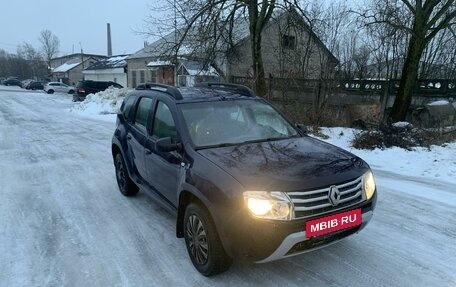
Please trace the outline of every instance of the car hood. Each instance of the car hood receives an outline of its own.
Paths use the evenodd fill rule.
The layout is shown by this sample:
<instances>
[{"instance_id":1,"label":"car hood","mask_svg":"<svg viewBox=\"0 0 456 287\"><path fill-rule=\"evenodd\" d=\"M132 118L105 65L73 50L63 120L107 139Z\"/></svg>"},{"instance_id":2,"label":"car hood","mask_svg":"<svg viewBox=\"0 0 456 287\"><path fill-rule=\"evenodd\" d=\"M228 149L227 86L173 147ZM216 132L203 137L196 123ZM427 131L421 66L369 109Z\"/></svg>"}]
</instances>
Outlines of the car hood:
<instances>
[{"instance_id":1,"label":"car hood","mask_svg":"<svg viewBox=\"0 0 456 287\"><path fill-rule=\"evenodd\" d=\"M318 188L351 180L360 176L370 168L364 161L352 154L340 148L310 137L301 137L282 140L248 144L199 150L200 154L232 176L248 190L288 191Z\"/></svg>"}]
</instances>

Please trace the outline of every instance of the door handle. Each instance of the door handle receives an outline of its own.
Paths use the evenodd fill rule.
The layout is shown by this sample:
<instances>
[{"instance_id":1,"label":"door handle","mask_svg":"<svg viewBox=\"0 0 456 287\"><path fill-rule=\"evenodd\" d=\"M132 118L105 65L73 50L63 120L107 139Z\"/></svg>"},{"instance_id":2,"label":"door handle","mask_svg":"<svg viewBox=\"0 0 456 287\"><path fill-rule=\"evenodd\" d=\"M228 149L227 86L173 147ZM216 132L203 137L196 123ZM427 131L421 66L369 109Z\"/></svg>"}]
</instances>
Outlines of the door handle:
<instances>
[{"instance_id":1,"label":"door handle","mask_svg":"<svg viewBox=\"0 0 456 287\"><path fill-rule=\"evenodd\" d=\"M131 135L127 135L127 140L131 140L132 138L132 136Z\"/></svg>"},{"instance_id":2,"label":"door handle","mask_svg":"<svg viewBox=\"0 0 456 287\"><path fill-rule=\"evenodd\" d=\"M145 149L145 154L148 155L152 154L152 151L149 149Z\"/></svg>"}]
</instances>

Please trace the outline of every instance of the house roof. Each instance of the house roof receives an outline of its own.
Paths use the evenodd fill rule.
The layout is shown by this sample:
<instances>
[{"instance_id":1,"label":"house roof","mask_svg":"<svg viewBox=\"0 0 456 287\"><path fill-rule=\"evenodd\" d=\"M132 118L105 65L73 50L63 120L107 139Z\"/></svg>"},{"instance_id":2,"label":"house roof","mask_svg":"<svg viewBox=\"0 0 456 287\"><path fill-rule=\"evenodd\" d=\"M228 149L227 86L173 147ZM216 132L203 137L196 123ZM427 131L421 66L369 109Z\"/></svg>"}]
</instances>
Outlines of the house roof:
<instances>
[{"instance_id":1,"label":"house roof","mask_svg":"<svg viewBox=\"0 0 456 287\"><path fill-rule=\"evenodd\" d=\"M53 58L50 60L56 60L66 58L70 58L81 57L81 54L84 57L90 57L103 58L107 58L107 56L103 55L94 54L76 53L72 53L74 54L70 54L58 57Z\"/></svg>"},{"instance_id":2,"label":"house roof","mask_svg":"<svg viewBox=\"0 0 456 287\"><path fill-rule=\"evenodd\" d=\"M63 73L67 72L72 69L81 64L82 62L81 63L80 59L71 59L65 63L55 68L54 68L52 72L55 73L59 72Z\"/></svg>"},{"instance_id":3,"label":"house roof","mask_svg":"<svg viewBox=\"0 0 456 287\"><path fill-rule=\"evenodd\" d=\"M152 61L147 64L147 67L157 67L170 66L174 65L170 62L172 61L154 60L156 61Z\"/></svg>"},{"instance_id":4,"label":"house roof","mask_svg":"<svg viewBox=\"0 0 456 287\"><path fill-rule=\"evenodd\" d=\"M102 70L107 69L122 68L126 66L127 65L126 58L130 55L118 55L105 59L99 60L84 70Z\"/></svg>"},{"instance_id":5,"label":"house roof","mask_svg":"<svg viewBox=\"0 0 456 287\"><path fill-rule=\"evenodd\" d=\"M178 38L184 33L185 29L177 29L164 36L128 57L128 59L147 58L159 58L167 55L165 51L172 51L176 44ZM271 25L275 25L280 18L290 15L297 18L303 26L315 40L317 44L323 48L334 62L339 62L338 60L330 51L326 46L312 30L303 17L293 10L290 11L278 13L269 21L266 27L270 27ZM233 26L232 36L234 45L237 45L245 41L249 40L250 34L248 19L242 15L235 20L237 24ZM195 47L192 48L191 40L184 40L184 42L180 44L179 51L177 52L177 56L182 57L190 56ZM197 37L198 32L193 29L189 31L187 37L192 38L192 33ZM222 44L219 50L223 50L227 51L229 49L228 44Z\"/></svg>"}]
</instances>

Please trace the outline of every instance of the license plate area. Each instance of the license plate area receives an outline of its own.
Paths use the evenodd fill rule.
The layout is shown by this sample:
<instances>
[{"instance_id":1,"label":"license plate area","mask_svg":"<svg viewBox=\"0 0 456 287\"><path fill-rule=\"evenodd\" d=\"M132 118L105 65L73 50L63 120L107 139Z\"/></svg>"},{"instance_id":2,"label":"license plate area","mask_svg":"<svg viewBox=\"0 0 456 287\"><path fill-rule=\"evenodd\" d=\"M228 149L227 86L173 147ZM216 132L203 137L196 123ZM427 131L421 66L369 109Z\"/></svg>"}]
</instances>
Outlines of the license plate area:
<instances>
[{"instance_id":1,"label":"license plate area","mask_svg":"<svg viewBox=\"0 0 456 287\"><path fill-rule=\"evenodd\" d=\"M357 209L349 211L340 213L316 219L306 222L306 238L310 238L327 234L341 230L361 225L362 221L362 214L361 209Z\"/></svg>"}]
</instances>

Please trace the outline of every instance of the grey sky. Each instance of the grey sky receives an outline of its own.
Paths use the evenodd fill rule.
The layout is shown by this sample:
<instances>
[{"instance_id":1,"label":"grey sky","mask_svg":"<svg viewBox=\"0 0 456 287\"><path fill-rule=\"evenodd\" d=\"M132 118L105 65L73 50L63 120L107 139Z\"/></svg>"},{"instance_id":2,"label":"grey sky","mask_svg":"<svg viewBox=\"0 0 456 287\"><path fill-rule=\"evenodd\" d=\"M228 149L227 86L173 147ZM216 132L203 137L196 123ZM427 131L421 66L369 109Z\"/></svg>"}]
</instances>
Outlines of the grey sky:
<instances>
[{"instance_id":1,"label":"grey sky","mask_svg":"<svg viewBox=\"0 0 456 287\"><path fill-rule=\"evenodd\" d=\"M9 0L0 2L0 48L11 53L16 53L17 45L26 42L30 43L37 49L40 45L38 39L41 30L48 29L60 39L60 55L68 54L74 51L79 52L82 46L85 53L102 54L107 54L106 23L111 23L111 29L113 48L113 54L133 53L142 48L144 41L144 36L135 33L143 24L144 19L150 12L148 7L156 1L152 0L134 0L130 1L112 0L78 0L74 1L62 0Z\"/></svg>"}]
</instances>

